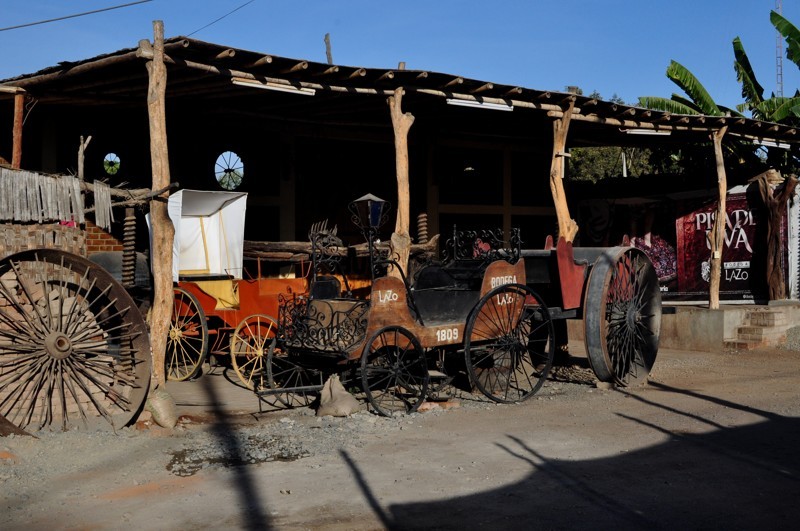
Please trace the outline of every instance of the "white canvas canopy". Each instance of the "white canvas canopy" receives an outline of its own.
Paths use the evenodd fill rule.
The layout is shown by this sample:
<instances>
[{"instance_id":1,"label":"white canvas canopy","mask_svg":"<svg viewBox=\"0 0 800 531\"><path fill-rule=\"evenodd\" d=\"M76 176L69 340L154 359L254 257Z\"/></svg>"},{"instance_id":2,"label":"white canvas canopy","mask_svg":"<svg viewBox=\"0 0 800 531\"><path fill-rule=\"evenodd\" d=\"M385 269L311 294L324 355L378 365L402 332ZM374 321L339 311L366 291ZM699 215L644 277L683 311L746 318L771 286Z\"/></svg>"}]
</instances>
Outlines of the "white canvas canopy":
<instances>
[{"instance_id":1,"label":"white canvas canopy","mask_svg":"<svg viewBox=\"0 0 800 531\"><path fill-rule=\"evenodd\" d=\"M185 189L172 194L168 201L168 211L175 227L175 236L173 250L173 281L178 281L180 275L230 275L236 278L242 278L244 229L247 193L237 192L209 191L189 190Z\"/></svg>"}]
</instances>

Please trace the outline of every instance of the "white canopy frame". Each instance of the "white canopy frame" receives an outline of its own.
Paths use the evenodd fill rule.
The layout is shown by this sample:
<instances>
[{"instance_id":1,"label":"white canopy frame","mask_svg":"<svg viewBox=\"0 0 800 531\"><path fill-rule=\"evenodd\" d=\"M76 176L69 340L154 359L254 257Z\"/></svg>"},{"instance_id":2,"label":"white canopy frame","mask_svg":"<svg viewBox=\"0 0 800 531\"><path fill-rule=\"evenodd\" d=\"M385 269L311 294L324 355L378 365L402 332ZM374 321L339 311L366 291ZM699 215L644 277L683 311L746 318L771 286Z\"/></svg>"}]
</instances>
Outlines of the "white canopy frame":
<instances>
[{"instance_id":1,"label":"white canopy frame","mask_svg":"<svg viewBox=\"0 0 800 531\"><path fill-rule=\"evenodd\" d=\"M175 227L175 235L173 247L173 281L176 282L182 277L194 275L203 276L213 276L222 275L241 279L243 271L243 258L244 230L247 194L243 192L207 191L183 189L173 194L168 199L168 211Z\"/></svg>"}]
</instances>

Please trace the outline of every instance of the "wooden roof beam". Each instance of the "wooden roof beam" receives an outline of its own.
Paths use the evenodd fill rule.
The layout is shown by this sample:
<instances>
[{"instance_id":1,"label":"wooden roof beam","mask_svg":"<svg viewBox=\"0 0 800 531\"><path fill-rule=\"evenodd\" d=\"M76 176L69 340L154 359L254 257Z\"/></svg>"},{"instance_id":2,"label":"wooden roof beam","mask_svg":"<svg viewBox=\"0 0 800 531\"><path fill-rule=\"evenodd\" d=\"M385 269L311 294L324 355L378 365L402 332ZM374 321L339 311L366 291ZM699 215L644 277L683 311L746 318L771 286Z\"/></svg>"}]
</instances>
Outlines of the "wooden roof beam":
<instances>
[{"instance_id":1,"label":"wooden roof beam","mask_svg":"<svg viewBox=\"0 0 800 531\"><path fill-rule=\"evenodd\" d=\"M652 121L655 123L660 123L669 122L673 119L671 113L667 112L661 116Z\"/></svg>"},{"instance_id":2,"label":"wooden roof beam","mask_svg":"<svg viewBox=\"0 0 800 531\"><path fill-rule=\"evenodd\" d=\"M614 116L620 119L625 119L623 118L635 116L636 112L637 111L633 108L628 108Z\"/></svg>"},{"instance_id":3,"label":"wooden roof beam","mask_svg":"<svg viewBox=\"0 0 800 531\"><path fill-rule=\"evenodd\" d=\"M330 66L321 72L317 72L312 75L319 77L320 76L326 76L334 74L337 74L339 71L339 66Z\"/></svg>"},{"instance_id":4,"label":"wooden roof beam","mask_svg":"<svg viewBox=\"0 0 800 531\"><path fill-rule=\"evenodd\" d=\"M306 70L308 67L308 61L301 61L286 69L280 70L279 73L284 74L292 73Z\"/></svg>"},{"instance_id":5,"label":"wooden roof beam","mask_svg":"<svg viewBox=\"0 0 800 531\"><path fill-rule=\"evenodd\" d=\"M493 89L494 85L493 83L489 82L488 82L470 91L471 94L477 94L489 90Z\"/></svg>"},{"instance_id":6,"label":"wooden roof beam","mask_svg":"<svg viewBox=\"0 0 800 531\"><path fill-rule=\"evenodd\" d=\"M394 79L395 75L393 71L386 71L377 78L378 81Z\"/></svg>"},{"instance_id":7,"label":"wooden roof beam","mask_svg":"<svg viewBox=\"0 0 800 531\"><path fill-rule=\"evenodd\" d=\"M236 52L234 49L228 48L230 49L226 49L219 53L214 57L217 60L221 60L225 59L232 58L235 56Z\"/></svg>"},{"instance_id":8,"label":"wooden roof beam","mask_svg":"<svg viewBox=\"0 0 800 531\"><path fill-rule=\"evenodd\" d=\"M265 55L253 62L246 66L246 68L250 68L263 66L269 64L273 63L273 56Z\"/></svg>"},{"instance_id":9,"label":"wooden roof beam","mask_svg":"<svg viewBox=\"0 0 800 531\"><path fill-rule=\"evenodd\" d=\"M517 86L510 89L506 91L503 95L504 96L509 96L518 95L522 94L523 89L522 88Z\"/></svg>"},{"instance_id":10,"label":"wooden roof beam","mask_svg":"<svg viewBox=\"0 0 800 531\"><path fill-rule=\"evenodd\" d=\"M461 77L455 77L448 82L440 88L448 88L454 86L463 84L465 78Z\"/></svg>"},{"instance_id":11,"label":"wooden roof beam","mask_svg":"<svg viewBox=\"0 0 800 531\"><path fill-rule=\"evenodd\" d=\"M348 79L353 79L366 76L366 69L364 68L356 68L345 77Z\"/></svg>"}]
</instances>

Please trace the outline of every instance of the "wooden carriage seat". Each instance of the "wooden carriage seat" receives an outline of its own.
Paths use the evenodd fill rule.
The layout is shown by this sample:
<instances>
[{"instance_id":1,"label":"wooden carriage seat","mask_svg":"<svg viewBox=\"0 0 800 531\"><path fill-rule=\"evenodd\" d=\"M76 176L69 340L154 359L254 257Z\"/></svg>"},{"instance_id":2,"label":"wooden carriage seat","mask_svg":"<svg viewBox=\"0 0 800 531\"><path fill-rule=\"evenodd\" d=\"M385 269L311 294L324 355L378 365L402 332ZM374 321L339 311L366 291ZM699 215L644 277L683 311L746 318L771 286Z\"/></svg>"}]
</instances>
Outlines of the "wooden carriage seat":
<instances>
[{"instance_id":1,"label":"wooden carriage seat","mask_svg":"<svg viewBox=\"0 0 800 531\"><path fill-rule=\"evenodd\" d=\"M482 275L480 268L469 267L473 264L463 264L457 262L446 266L434 265L426 266L417 276L411 292L418 311L426 325L431 325L447 323L465 322L471 310L477 303L480 297L480 282Z\"/></svg>"},{"instance_id":2,"label":"wooden carriage seat","mask_svg":"<svg viewBox=\"0 0 800 531\"><path fill-rule=\"evenodd\" d=\"M216 303L215 310L235 309L239 309L240 305L238 290L238 280L229 275L181 275L179 280L193 283L202 291L215 299Z\"/></svg>"},{"instance_id":3,"label":"wooden carriage seat","mask_svg":"<svg viewBox=\"0 0 800 531\"><path fill-rule=\"evenodd\" d=\"M309 296L310 299L335 299L341 297L341 284L337 277L325 275L327 276L317 276L311 285Z\"/></svg>"}]
</instances>

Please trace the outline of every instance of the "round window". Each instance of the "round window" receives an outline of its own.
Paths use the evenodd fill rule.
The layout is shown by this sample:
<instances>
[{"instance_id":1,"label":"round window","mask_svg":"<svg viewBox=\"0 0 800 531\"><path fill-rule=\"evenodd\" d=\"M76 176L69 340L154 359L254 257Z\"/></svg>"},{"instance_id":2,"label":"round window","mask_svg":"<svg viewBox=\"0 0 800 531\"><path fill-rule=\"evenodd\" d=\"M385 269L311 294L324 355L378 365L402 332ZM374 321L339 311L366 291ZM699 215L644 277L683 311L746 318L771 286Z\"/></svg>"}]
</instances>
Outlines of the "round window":
<instances>
[{"instance_id":1,"label":"round window","mask_svg":"<svg viewBox=\"0 0 800 531\"><path fill-rule=\"evenodd\" d=\"M231 151L226 151L219 155L215 164L215 175L216 179L222 188L229 190L234 190L240 186L243 178L243 163L237 154Z\"/></svg>"},{"instance_id":2,"label":"round window","mask_svg":"<svg viewBox=\"0 0 800 531\"><path fill-rule=\"evenodd\" d=\"M108 153L103 160L103 164L104 170L106 174L112 176L117 174L120 168L120 158L114 153Z\"/></svg>"}]
</instances>

